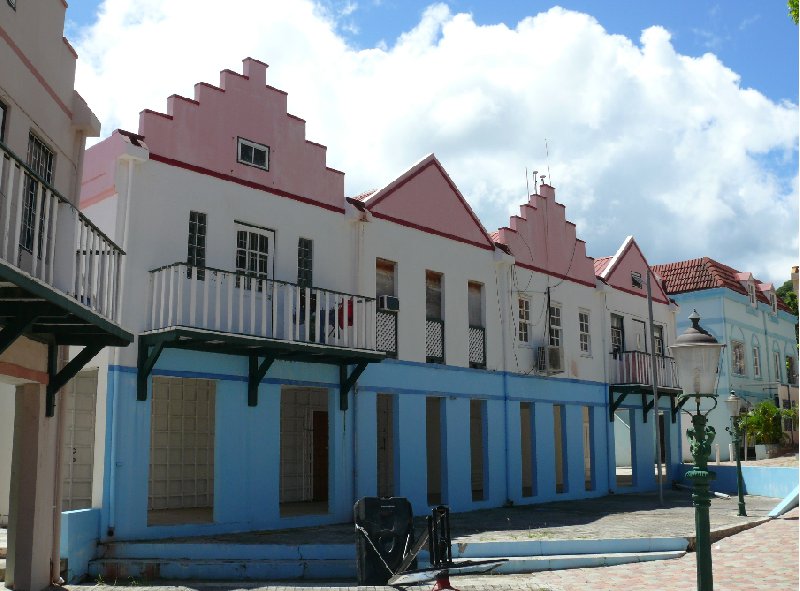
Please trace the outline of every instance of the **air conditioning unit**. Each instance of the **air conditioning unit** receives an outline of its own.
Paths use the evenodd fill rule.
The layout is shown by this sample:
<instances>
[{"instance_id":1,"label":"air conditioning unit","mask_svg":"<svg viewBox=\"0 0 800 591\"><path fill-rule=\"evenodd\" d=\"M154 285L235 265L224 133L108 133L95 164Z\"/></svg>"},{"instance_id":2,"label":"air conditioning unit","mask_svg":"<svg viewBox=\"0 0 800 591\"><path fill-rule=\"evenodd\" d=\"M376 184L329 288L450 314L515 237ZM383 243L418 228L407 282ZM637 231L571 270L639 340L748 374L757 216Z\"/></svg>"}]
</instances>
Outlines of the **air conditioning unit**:
<instances>
[{"instance_id":1,"label":"air conditioning unit","mask_svg":"<svg viewBox=\"0 0 800 591\"><path fill-rule=\"evenodd\" d=\"M537 349L537 358L538 372L549 375L564 372L563 348L559 346L544 346Z\"/></svg>"},{"instance_id":2,"label":"air conditioning unit","mask_svg":"<svg viewBox=\"0 0 800 591\"><path fill-rule=\"evenodd\" d=\"M399 299L395 296L382 295L378 297L378 309L385 311L390 311L394 312L399 311Z\"/></svg>"}]
</instances>

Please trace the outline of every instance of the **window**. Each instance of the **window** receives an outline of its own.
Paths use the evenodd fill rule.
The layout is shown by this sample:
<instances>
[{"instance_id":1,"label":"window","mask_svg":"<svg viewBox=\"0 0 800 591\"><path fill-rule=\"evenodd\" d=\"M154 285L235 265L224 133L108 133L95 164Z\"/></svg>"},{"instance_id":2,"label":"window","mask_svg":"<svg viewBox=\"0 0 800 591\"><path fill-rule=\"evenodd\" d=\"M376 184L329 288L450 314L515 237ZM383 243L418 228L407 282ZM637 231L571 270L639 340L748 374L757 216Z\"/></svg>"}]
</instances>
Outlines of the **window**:
<instances>
[{"instance_id":1,"label":"window","mask_svg":"<svg viewBox=\"0 0 800 591\"><path fill-rule=\"evenodd\" d=\"M639 289L642 289L643 285L641 273L637 272L631 272L631 277L632 287Z\"/></svg>"},{"instance_id":2,"label":"window","mask_svg":"<svg viewBox=\"0 0 800 591\"><path fill-rule=\"evenodd\" d=\"M757 345L752 347L753 365L753 374L755 378L761 378L760 363L760 349Z\"/></svg>"},{"instance_id":3,"label":"window","mask_svg":"<svg viewBox=\"0 0 800 591\"><path fill-rule=\"evenodd\" d=\"M238 137L238 162L266 170L269 170L269 147L265 145L260 144Z\"/></svg>"},{"instance_id":4,"label":"window","mask_svg":"<svg viewBox=\"0 0 800 591\"><path fill-rule=\"evenodd\" d=\"M768 295L770 304L771 312L773 314L777 314L778 309L777 306L777 297L775 293L770 291Z\"/></svg>"},{"instance_id":5,"label":"window","mask_svg":"<svg viewBox=\"0 0 800 591\"><path fill-rule=\"evenodd\" d=\"M520 343L530 343L530 300L521 296L518 300L518 339Z\"/></svg>"},{"instance_id":6,"label":"window","mask_svg":"<svg viewBox=\"0 0 800 591\"><path fill-rule=\"evenodd\" d=\"M664 347L663 330L663 326L654 324L653 329L654 333L655 351L656 356L664 356Z\"/></svg>"},{"instance_id":7,"label":"window","mask_svg":"<svg viewBox=\"0 0 800 591\"><path fill-rule=\"evenodd\" d=\"M0 142L5 142L5 132L7 113L7 106L0 100Z\"/></svg>"},{"instance_id":8,"label":"window","mask_svg":"<svg viewBox=\"0 0 800 591\"><path fill-rule=\"evenodd\" d=\"M313 240L300 237L298 243L298 265L297 282L300 287L311 287L313 283Z\"/></svg>"},{"instance_id":9,"label":"window","mask_svg":"<svg viewBox=\"0 0 800 591\"><path fill-rule=\"evenodd\" d=\"M744 348L744 343L737 341L732 341L731 345L732 351L732 373L739 375L745 375L746 371Z\"/></svg>"},{"instance_id":10,"label":"window","mask_svg":"<svg viewBox=\"0 0 800 591\"><path fill-rule=\"evenodd\" d=\"M787 383L792 384L796 382L794 366L794 357L790 356L785 356L786 375L786 379Z\"/></svg>"},{"instance_id":11,"label":"window","mask_svg":"<svg viewBox=\"0 0 800 591\"><path fill-rule=\"evenodd\" d=\"M39 189L39 180L31 175L26 174L25 187L25 194L22 215L22 223L20 239L20 246L29 252L33 252L33 238L36 221ZM30 132L27 156L27 164L38 176L42 180L48 184L52 183L55 155L38 137ZM44 228L44 224L39 225L39 256L41 256L41 250ZM39 215L43 215L44 199L38 205Z\"/></svg>"},{"instance_id":12,"label":"window","mask_svg":"<svg viewBox=\"0 0 800 591\"><path fill-rule=\"evenodd\" d=\"M385 296L395 296L396 292L395 273L396 263L388 260L378 258L376 261L376 297Z\"/></svg>"},{"instance_id":13,"label":"window","mask_svg":"<svg viewBox=\"0 0 800 591\"><path fill-rule=\"evenodd\" d=\"M624 322L622 316L615 314L611 314L611 334L612 352L616 353L624 351Z\"/></svg>"},{"instance_id":14,"label":"window","mask_svg":"<svg viewBox=\"0 0 800 591\"><path fill-rule=\"evenodd\" d=\"M561 346L562 340L561 306L557 304L551 304L549 308L549 344L552 346Z\"/></svg>"},{"instance_id":15,"label":"window","mask_svg":"<svg viewBox=\"0 0 800 591\"><path fill-rule=\"evenodd\" d=\"M469 281L468 284L468 316L469 326L474 327L483 327L482 310L482 293L483 285L477 282Z\"/></svg>"},{"instance_id":16,"label":"window","mask_svg":"<svg viewBox=\"0 0 800 591\"><path fill-rule=\"evenodd\" d=\"M426 271L426 318L430 320L442 320L442 274L431 271Z\"/></svg>"},{"instance_id":17,"label":"window","mask_svg":"<svg viewBox=\"0 0 800 591\"><path fill-rule=\"evenodd\" d=\"M774 378L778 383L782 382L781 356L778 351L773 352L774 364Z\"/></svg>"},{"instance_id":18,"label":"window","mask_svg":"<svg viewBox=\"0 0 800 591\"><path fill-rule=\"evenodd\" d=\"M747 283L747 291L749 302L751 306L756 306L757 304L755 285L752 283Z\"/></svg>"},{"instance_id":19,"label":"window","mask_svg":"<svg viewBox=\"0 0 800 591\"><path fill-rule=\"evenodd\" d=\"M591 355L590 318L589 311L581 310L579 312L579 338L580 350L583 355Z\"/></svg>"},{"instance_id":20,"label":"window","mask_svg":"<svg viewBox=\"0 0 800 591\"><path fill-rule=\"evenodd\" d=\"M190 211L187 251L187 277L192 278L192 268L197 266L197 279L202 281L205 277L205 264L207 217L205 213Z\"/></svg>"},{"instance_id":21,"label":"window","mask_svg":"<svg viewBox=\"0 0 800 591\"><path fill-rule=\"evenodd\" d=\"M250 289L250 278L254 277L259 280L268 279L271 274L272 250L271 246L274 241L274 233L270 230L245 224L237 223L236 264L237 273L249 276L243 281L245 289ZM240 287L240 278L237 276L236 287ZM261 289L260 281L256 288Z\"/></svg>"}]
</instances>

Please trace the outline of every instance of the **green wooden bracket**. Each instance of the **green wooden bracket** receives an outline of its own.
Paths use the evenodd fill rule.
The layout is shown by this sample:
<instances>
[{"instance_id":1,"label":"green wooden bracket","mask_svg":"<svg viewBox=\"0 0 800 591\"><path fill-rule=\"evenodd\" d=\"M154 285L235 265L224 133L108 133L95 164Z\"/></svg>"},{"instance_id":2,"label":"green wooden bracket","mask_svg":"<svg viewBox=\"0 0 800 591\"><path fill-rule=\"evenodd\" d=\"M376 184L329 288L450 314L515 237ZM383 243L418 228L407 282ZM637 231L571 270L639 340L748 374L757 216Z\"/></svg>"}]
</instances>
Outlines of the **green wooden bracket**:
<instances>
[{"instance_id":1,"label":"green wooden bracket","mask_svg":"<svg viewBox=\"0 0 800 591\"><path fill-rule=\"evenodd\" d=\"M147 381L158 359L163 351L165 345L165 341L159 341L154 344L151 350L149 345L140 338L139 343L139 349L137 363L137 401L147 401Z\"/></svg>"},{"instance_id":2,"label":"green wooden bracket","mask_svg":"<svg viewBox=\"0 0 800 591\"><path fill-rule=\"evenodd\" d=\"M629 392L621 392L616 400L614 398L614 391L609 388L609 421L613 423L615 412L626 398Z\"/></svg>"},{"instance_id":3,"label":"green wooden bracket","mask_svg":"<svg viewBox=\"0 0 800 591\"><path fill-rule=\"evenodd\" d=\"M348 393L360 376L368 366L368 362L362 361L357 364L348 377L347 371L347 365L340 365L340 410L344 411L348 410Z\"/></svg>"},{"instance_id":4,"label":"green wooden bracket","mask_svg":"<svg viewBox=\"0 0 800 591\"><path fill-rule=\"evenodd\" d=\"M647 422L648 415L650 410L654 408L655 402L655 397L649 402L647 402L647 393L642 392L643 421L644 423L648 423Z\"/></svg>"},{"instance_id":5,"label":"green wooden bracket","mask_svg":"<svg viewBox=\"0 0 800 591\"><path fill-rule=\"evenodd\" d=\"M260 364L256 355L250 355L249 360L248 385L248 406L252 407L257 406L258 400L258 388L260 383L265 376L270 367L274 362L276 358L273 356L266 356Z\"/></svg>"},{"instance_id":6,"label":"green wooden bracket","mask_svg":"<svg viewBox=\"0 0 800 591\"><path fill-rule=\"evenodd\" d=\"M0 355L13 344L15 340L31 327L38 315L38 311L32 310L13 318L0 332Z\"/></svg>"},{"instance_id":7,"label":"green wooden bracket","mask_svg":"<svg viewBox=\"0 0 800 591\"><path fill-rule=\"evenodd\" d=\"M104 348L104 344L94 344L85 346L82 350L59 371L57 369L57 354L58 346L51 343L48 347L48 384L46 388L46 410L45 415L48 417L53 417L55 408L55 397L57 392L62 388L94 357Z\"/></svg>"},{"instance_id":8,"label":"green wooden bracket","mask_svg":"<svg viewBox=\"0 0 800 591\"><path fill-rule=\"evenodd\" d=\"M671 412L672 423L675 423L677 421L677 417L680 411L689 398L684 398L678 402L674 396L670 396L670 400Z\"/></svg>"}]
</instances>

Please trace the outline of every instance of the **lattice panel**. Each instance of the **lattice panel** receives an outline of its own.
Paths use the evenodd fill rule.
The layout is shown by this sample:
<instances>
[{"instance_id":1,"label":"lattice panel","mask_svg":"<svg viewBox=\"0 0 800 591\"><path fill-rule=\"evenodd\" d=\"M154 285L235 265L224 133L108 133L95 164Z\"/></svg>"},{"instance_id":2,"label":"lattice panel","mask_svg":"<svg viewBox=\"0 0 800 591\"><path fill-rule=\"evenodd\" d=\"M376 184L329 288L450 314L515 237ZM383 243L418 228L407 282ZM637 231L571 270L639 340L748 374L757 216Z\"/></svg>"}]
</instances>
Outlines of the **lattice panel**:
<instances>
[{"instance_id":1,"label":"lattice panel","mask_svg":"<svg viewBox=\"0 0 800 591\"><path fill-rule=\"evenodd\" d=\"M376 315L376 327L377 349L396 356L397 354L397 314L392 312L378 311Z\"/></svg>"},{"instance_id":2,"label":"lattice panel","mask_svg":"<svg viewBox=\"0 0 800 591\"><path fill-rule=\"evenodd\" d=\"M475 327L469 327L469 363L474 365L485 366L485 332L483 328Z\"/></svg>"},{"instance_id":3,"label":"lattice panel","mask_svg":"<svg viewBox=\"0 0 800 591\"><path fill-rule=\"evenodd\" d=\"M444 360L444 322L437 320L426 320L426 355L427 359Z\"/></svg>"}]
</instances>

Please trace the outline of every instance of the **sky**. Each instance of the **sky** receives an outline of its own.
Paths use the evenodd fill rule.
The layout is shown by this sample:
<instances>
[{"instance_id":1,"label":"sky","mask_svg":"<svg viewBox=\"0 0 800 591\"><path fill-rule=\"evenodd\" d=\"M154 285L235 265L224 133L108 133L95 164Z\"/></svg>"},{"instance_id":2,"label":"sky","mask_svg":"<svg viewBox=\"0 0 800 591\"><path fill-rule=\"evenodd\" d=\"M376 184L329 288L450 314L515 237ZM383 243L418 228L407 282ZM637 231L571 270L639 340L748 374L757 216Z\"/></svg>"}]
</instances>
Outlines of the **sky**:
<instances>
[{"instance_id":1,"label":"sky","mask_svg":"<svg viewBox=\"0 0 800 591\"><path fill-rule=\"evenodd\" d=\"M224 4L191 0L74 0L67 10L67 35L80 55L75 85L102 121L104 137L118 127L136 132L141 109L166 110L166 97L175 93L192 97L194 82L219 83L219 70L241 71L241 59L250 56L268 63L267 83L288 92L289 111L307 120L307 138L328 146L328 165L345 172L347 195L382 186L433 151L490 232L505 224L525 200L532 170L546 175L592 257L612 255L632 233L651 264L708 256L780 286L798 262L798 30L787 15L785 0L564 1L557 5L536 0L452 0L444 2L409 0L229 0Z\"/></svg>"}]
</instances>

